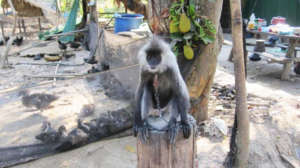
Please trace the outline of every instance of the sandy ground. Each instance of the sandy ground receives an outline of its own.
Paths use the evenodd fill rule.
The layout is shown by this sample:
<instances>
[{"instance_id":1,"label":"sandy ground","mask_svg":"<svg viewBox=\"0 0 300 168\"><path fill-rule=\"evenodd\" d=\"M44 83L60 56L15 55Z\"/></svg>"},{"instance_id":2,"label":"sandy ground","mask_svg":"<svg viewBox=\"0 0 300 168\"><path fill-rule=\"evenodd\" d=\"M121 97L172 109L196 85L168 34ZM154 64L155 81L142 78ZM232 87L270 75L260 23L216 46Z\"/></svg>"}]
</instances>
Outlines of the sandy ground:
<instances>
[{"instance_id":1,"label":"sandy ground","mask_svg":"<svg viewBox=\"0 0 300 168\"><path fill-rule=\"evenodd\" d=\"M292 146L291 148L300 150L300 78L292 74L294 81L282 81L279 79L282 68L282 65L276 64L268 64L264 61L254 62L248 61L248 68L247 89L249 94L254 95L249 101L253 103L266 103L270 104L269 106L259 105L257 107L253 105L249 107L249 112L251 120L251 147L255 148L251 155L258 160L262 158L275 155L277 156L278 151L273 151L275 147L270 141L274 139L274 145L283 141L291 141ZM27 110L20 103L20 101L9 101L12 95L16 100L20 100L16 92L9 94L9 98L4 96L5 94L0 92L0 147L21 144L29 144L37 141L33 138L34 133L40 128L42 120L50 119L60 123L67 122L71 129L74 125L81 108L84 104L88 104L100 99L105 100L105 97L101 91L96 92L99 97L95 97L94 91L87 87L87 81L78 80L74 80L64 83L59 83L51 89L41 86L31 89L30 92L42 92L58 94L62 98L55 106L56 112L63 110L64 114L58 115L57 113L53 114L53 109L44 111L43 114L37 113L23 113ZM118 139L97 142L72 151L45 158L16 167L32 168L67 167L84 167L95 168L93 167L113 168L117 167L124 168L135 167L136 163L136 140L132 136ZM0 70L0 91L2 90L21 86L30 86L33 81L24 79L25 72L32 75L37 74L53 74L56 66L16 65L19 62L32 60L28 58L10 57L10 62L14 64L14 69ZM199 163L199 167L210 168L220 168L228 151L229 135L222 139L215 140L211 137L204 136L200 136L197 141L197 159ZM233 64L227 61L231 48L229 45L224 45L218 59L218 65L215 77L215 84L221 86L234 87ZM210 103L210 117L218 117L225 120L230 128L232 122L234 105L232 108L226 109L220 100L212 99ZM59 73L82 73L87 71L91 67L86 65L76 67L59 67ZM266 163L263 165L264 159L256 163L249 167L286 167L278 160L273 160L274 165ZM27 52L52 52L57 50L57 44L55 42L44 48L34 49ZM72 58L68 63L81 64L82 60L88 53L84 51L76 52L76 57ZM17 125L12 124L18 119L22 119L23 122ZM34 82L42 82L43 80L34 78ZM15 137L16 132L24 138ZM230 40L230 36L225 34L225 39ZM27 126L32 131L24 130ZM265 155L264 151L272 151ZM75 81L77 85L72 85ZM74 108L74 104L79 105ZM31 45L29 42L24 44ZM234 104L234 100L230 103Z\"/></svg>"}]
</instances>

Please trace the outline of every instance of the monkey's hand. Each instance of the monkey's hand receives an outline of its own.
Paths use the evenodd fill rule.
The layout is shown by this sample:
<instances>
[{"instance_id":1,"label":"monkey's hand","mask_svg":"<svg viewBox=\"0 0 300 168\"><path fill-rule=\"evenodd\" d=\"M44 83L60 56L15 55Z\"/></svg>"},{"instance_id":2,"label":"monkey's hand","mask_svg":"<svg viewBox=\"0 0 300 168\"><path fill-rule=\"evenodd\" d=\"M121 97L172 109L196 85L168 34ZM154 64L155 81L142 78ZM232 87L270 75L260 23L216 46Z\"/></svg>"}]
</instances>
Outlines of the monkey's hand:
<instances>
[{"instance_id":1,"label":"monkey's hand","mask_svg":"<svg viewBox=\"0 0 300 168\"><path fill-rule=\"evenodd\" d=\"M191 133L191 127L189 123L187 122L189 121L181 121L181 125L183 133L184 138L186 138L186 139L190 137Z\"/></svg>"},{"instance_id":2,"label":"monkey's hand","mask_svg":"<svg viewBox=\"0 0 300 168\"><path fill-rule=\"evenodd\" d=\"M141 122L141 124L136 124L133 126L134 136L137 137L138 135L138 138L142 140L143 143L146 143L149 138L149 133L148 124L145 122Z\"/></svg>"},{"instance_id":3,"label":"monkey's hand","mask_svg":"<svg viewBox=\"0 0 300 168\"><path fill-rule=\"evenodd\" d=\"M178 125L176 119L175 120L171 120L168 125L168 133L170 144L175 144L176 137L178 132Z\"/></svg>"}]
</instances>

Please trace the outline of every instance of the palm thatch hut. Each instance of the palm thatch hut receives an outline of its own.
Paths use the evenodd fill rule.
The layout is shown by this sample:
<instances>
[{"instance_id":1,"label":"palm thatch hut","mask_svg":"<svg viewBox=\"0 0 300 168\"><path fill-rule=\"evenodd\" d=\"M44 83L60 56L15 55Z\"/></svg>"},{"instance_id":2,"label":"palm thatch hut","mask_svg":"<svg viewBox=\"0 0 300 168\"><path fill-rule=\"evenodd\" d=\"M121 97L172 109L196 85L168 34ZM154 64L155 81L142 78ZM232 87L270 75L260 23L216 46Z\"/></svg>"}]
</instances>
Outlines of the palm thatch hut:
<instances>
[{"instance_id":1,"label":"palm thatch hut","mask_svg":"<svg viewBox=\"0 0 300 168\"><path fill-rule=\"evenodd\" d=\"M43 16L43 12L41 8L35 6L30 3L25 1L26 0L11 0L14 7L17 12L18 16L23 17L38 17ZM10 8L10 6L8 2L8 0L2 0L2 5L1 3L2 8Z\"/></svg>"}]
</instances>

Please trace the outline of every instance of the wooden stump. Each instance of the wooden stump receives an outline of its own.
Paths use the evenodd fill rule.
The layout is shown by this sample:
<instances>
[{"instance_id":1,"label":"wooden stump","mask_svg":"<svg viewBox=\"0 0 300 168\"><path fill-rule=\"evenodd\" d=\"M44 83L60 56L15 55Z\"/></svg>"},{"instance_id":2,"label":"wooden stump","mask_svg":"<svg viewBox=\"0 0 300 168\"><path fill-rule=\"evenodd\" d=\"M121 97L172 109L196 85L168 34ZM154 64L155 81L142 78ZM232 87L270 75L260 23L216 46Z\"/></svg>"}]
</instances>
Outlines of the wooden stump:
<instances>
[{"instance_id":1,"label":"wooden stump","mask_svg":"<svg viewBox=\"0 0 300 168\"><path fill-rule=\"evenodd\" d=\"M168 135L166 131L150 131L150 137L147 143L143 143L138 137L137 140L137 150L138 164L137 168L195 168L196 146L195 128L193 125L191 136L187 139L183 138L182 130L180 129L176 138L175 144L170 144L168 139Z\"/></svg>"},{"instance_id":2,"label":"wooden stump","mask_svg":"<svg viewBox=\"0 0 300 168\"><path fill-rule=\"evenodd\" d=\"M265 52L265 43L264 45L265 40L256 40L256 47L255 45L254 51L259 52Z\"/></svg>"}]
</instances>

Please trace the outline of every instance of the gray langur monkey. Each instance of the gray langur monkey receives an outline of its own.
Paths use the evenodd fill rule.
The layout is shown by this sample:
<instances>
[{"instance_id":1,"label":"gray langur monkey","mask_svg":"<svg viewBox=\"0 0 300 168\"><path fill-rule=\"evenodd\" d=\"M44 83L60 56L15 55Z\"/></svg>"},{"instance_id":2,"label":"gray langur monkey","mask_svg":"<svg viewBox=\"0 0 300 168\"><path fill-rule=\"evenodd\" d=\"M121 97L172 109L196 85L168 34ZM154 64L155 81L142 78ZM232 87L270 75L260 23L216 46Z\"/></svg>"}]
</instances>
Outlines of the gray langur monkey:
<instances>
[{"instance_id":1,"label":"gray langur monkey","mask_svg":"<svg viewBox=\"0 0 300 168\"><path fill-rule=\"evenodd\" d=\"M178 128L182 129L184 138L189 138L191 131L191 127L188 121L188 112L190 108L190 103L188 90L179 69L176 57L167 43L157 37L153 37L150 41L143 46L138 53L138 57L140 66L140 76L139 85L136 92L135 99L136 106L134 120L134 136L138 136L145 142L149 137L149 129L166 130L171 144L175 143L175 139L177 134Z\"/></svg>"}]
</instances>

